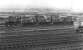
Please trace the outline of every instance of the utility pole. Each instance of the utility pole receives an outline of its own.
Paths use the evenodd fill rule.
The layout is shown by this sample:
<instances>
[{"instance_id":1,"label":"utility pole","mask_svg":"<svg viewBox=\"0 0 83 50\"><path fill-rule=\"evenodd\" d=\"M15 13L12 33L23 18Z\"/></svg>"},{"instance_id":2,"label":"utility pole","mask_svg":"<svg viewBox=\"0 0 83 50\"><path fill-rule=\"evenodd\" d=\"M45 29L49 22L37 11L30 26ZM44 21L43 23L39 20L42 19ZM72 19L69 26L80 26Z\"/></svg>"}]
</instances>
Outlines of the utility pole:
<instances>
[{"instance_id":1,"label":"utility pole","mask_svg":"<svg viewBox=\"0 0 83 50\"><path fill-rule=\"evenodd\" d=\"M71 0L70 9L72 12L73 8L73 0Z\"/></svg>"}]
</instances>

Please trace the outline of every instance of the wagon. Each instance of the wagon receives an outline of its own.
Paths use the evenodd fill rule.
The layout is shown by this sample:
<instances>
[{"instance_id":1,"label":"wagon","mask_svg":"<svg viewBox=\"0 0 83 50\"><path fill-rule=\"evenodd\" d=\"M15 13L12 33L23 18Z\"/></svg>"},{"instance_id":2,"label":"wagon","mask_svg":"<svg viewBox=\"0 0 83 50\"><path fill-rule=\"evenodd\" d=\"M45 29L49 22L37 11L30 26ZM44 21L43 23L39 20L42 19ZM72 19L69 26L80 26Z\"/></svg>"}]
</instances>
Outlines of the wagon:
<instances>
[{"instance_id":1,"label":"wagon","mask_svg":"<svg viewBox=\"0 0 83 50\"><path fill-rule=\"evenodd\" d=\"M83 17L77 17L75 21L74 22L74 28L76 31L77 32L83 32Z\"/></svg>"}]
</instances>

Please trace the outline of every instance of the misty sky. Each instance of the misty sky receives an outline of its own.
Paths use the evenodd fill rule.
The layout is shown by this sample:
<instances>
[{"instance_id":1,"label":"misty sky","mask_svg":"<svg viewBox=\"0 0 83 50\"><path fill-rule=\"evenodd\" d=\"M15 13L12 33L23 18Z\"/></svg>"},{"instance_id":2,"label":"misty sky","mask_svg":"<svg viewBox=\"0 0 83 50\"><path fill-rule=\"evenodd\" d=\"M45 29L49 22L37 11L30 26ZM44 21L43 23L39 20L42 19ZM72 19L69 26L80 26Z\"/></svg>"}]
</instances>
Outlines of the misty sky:
<instances>
[{"instance_id":1,"label":"misty sky","mask_svg":"<svg viewBox=\"0 0 83 50\"><path fill-rule=\"evenodd\" d=\"M48 7L52 8L57 9L55 8L64 9L72 9L74 11L78 11L76 12L81 11L83 12L83 8L82 3L83 5L83 0L0 0L0 10L3 9L14 8L12 9L17 8L22 8L20 9L31 7L46 7L50 8Z\"/></svg>"}]
</instances>

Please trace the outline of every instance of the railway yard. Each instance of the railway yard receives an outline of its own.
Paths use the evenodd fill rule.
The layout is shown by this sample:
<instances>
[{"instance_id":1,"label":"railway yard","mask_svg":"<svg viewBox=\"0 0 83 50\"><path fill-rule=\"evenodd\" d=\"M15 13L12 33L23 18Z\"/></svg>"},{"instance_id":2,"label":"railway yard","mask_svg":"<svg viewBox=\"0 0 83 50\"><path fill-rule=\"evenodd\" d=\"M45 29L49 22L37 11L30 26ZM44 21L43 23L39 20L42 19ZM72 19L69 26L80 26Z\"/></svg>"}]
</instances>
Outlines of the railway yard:
<instances>
[{"instance_id":1,"label":"railway yard","mask_svg":"<svg viewBox=\"0 0 83 50\"><path fill-rule=\"evenodd\" d=\"M25 14L21 15L16 14L15 16L15 14L11 15L8 14L8 18L1 18L0 25L1 23L0 28L0 50L83 50L83 42L82 38L83 40L82 32L80 33L81 32L76 32L73 27L73 23L75 19L73 19L73 16L69 15L67 17L67 13L66 16L62 17L61 16L54 13L53 14L49 15L51 14L46 14L40 15L42 14L30 15L26 14L25 16Z\"/></svg>"}]
</instances>

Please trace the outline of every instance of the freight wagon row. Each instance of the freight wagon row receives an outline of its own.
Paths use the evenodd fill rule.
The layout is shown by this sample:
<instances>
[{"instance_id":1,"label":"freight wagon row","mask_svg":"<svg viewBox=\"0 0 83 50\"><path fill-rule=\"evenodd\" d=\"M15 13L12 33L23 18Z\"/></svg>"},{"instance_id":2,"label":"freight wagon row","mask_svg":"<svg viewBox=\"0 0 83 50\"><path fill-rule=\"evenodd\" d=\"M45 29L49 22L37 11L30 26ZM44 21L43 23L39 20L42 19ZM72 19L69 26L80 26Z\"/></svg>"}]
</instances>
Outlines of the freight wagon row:
<instances>
[{"instance_id":1,"label":"freight wagon row","mask_svg":"<svg viewBox=\"0 0 83 50\"><path fill-rule=\"evenodd\" d=\"M13 26L21 25L21 26L25 25L29 25L42 24L49 24L62 23L68 23L68 22L72 23L73 22L72 17L73 16L65 17L59 17L59 15L53 15L49 16L43 15L25 15L23 16L9 16L7 21L5 21L5 25L8 26L9 25L10 26L15 25Z\"/></svg>"}]
</instances>

